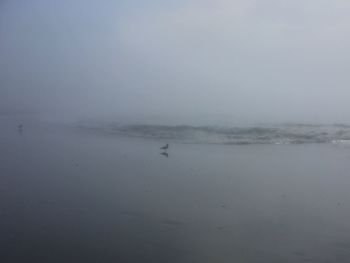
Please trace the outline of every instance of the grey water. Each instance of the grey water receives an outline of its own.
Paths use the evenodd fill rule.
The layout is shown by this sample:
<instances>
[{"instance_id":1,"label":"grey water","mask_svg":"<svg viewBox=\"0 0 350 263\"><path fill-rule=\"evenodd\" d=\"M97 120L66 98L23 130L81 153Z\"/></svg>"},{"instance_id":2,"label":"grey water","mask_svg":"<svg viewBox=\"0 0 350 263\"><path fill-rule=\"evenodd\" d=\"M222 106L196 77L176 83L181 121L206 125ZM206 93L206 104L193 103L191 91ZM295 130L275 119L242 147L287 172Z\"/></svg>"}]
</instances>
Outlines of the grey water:
<instances>
[{"instance_id":1,"label":"grey water","mask_svg":"<svg viewBox=\"0 0 350 263\"><path fill-rule=\"evenodd\" d=\"M293 144L316 143L350 143L350 125L344 124L311 124L303 123L267 124L248 126L203 126L181 125L172 125L130 124L125 124L106 122L96 122L87 121L79 123L79 127L85 130L135 137L158 139L165 139L178 142L210 144L234 144L238 145L243 144Z\"/></svg>"},{"instance_id":2,"label":"grey water","mask_svg":"<svg viewBox=\"0 0 350 263\"><path fill-rule=\"evenodd\" d=\"M153 136L143 136L144 131L130 134L98 129L91 132L83 127L65 126L36 121L23 121L23 131L17 130L19 121L9 118L0 118L0 262L190 262L350 262L350 147L345 143L303 143L299 144L253 143L246 145L219 143L188 143L188 137L180 140L178 135L159 136L159 126ZM161 155L160 148L165 142L169 142L168 156ZM347 129L347 127L331 127L331 129ZM172 133L175 128L165 128ZM223 134L234 134L232 130ZM311 127L319 130L325 127Z\"/></svg>"}]
</instances>

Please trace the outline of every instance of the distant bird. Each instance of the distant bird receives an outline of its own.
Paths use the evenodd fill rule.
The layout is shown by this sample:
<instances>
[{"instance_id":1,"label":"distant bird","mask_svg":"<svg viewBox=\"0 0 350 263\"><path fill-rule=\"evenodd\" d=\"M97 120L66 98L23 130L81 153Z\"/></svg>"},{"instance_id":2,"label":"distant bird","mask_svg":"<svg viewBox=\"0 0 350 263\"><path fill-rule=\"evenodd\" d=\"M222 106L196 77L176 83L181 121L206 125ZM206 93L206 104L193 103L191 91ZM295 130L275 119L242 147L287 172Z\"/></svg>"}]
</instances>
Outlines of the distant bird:
<instances>
[{"instance_id":1,"label":"distant bird","mask_svg":"<svg viewBox=\"0 0 350 263\"><path fill-rule=\"evenodd\" d=\"M169 144L167 144L159 149L163 150L167 150L169 148Z\"/></svg>"},{"instance_id":2,"label":"distant bird","mask_svg":"<svg viewBox=\"0 0 350 263\"><path fill-rule=\"evenodd\" d=\"M16 127L18 128L18 132L21 136L23 133L23 124L20 124Z\"/></svg>"}]
</instances>

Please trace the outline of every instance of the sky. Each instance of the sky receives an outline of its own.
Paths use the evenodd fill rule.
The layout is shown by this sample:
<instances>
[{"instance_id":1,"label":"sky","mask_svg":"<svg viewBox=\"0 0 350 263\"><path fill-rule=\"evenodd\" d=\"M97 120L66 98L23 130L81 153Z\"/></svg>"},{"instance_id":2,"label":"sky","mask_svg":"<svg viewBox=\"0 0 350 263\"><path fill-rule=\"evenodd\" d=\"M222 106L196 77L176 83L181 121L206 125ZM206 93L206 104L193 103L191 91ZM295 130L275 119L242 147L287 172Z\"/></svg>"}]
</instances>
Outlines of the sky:
<instances>
[{"instance_id":1,"label":"sky","mask_svg":"<svg viewBox=\"0 0 350 263\"><path fill-rule=\"evenodd\" d=\"M0 112L32 112L64 118L120 118L143 121L187 123L191 122L224 123L305 122L350 123L350 48L350 2L346 0L192 0L181 1L139 0L119 1L65 0L0 0Z\"/></svg>"}]
</instances>

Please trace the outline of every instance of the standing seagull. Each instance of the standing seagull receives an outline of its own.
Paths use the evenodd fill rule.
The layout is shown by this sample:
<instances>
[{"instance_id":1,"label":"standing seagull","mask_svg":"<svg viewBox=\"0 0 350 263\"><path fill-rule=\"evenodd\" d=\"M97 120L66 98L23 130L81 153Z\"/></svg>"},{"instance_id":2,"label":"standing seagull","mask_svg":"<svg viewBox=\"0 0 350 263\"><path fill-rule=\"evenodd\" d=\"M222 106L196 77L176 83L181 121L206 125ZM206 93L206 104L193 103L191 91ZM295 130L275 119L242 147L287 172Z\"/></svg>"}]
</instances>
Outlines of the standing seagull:
<instances>
[{"instance_id":1,"label":"standing seagull","mask_svg":"<svg viewBox=\"0 0 350 263\"><path fill-rule=\"evenodd\" d=\"M159 149L163 150L167 150L169 148L169 144L167 144Z\"/></svg>"}]
</instances>

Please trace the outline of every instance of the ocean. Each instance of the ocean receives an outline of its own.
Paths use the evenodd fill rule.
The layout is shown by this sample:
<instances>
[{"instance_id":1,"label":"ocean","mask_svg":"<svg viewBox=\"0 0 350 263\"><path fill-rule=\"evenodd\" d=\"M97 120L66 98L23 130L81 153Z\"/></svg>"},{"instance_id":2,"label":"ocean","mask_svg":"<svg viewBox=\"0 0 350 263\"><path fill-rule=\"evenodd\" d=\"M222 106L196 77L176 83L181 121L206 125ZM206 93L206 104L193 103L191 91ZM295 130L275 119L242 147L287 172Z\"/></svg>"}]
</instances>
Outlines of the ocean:
<instances>
[{"instance_id":1,"label":"ocean","mask_svg":"<svg viewBox=\"0 0 350 263\"><path fill-rule=\"evenodd\" d=\"M19 119L0 117L0 248L0 263L15 262L185 262L243 262L254 263L269 262L350 262L350 143L350 126L342 124L323 125L291 124L267 125L248 127L193 126L189 125L171 126L142 124L82 123L65 125L29 120L23 121L23 129L18 129ZM167 143L170 145L165 155L159 148Z\"/></svg>"}]
</instances>

